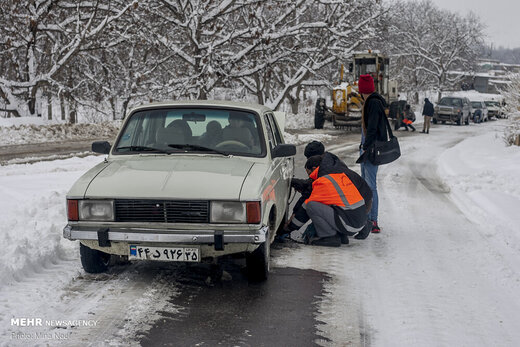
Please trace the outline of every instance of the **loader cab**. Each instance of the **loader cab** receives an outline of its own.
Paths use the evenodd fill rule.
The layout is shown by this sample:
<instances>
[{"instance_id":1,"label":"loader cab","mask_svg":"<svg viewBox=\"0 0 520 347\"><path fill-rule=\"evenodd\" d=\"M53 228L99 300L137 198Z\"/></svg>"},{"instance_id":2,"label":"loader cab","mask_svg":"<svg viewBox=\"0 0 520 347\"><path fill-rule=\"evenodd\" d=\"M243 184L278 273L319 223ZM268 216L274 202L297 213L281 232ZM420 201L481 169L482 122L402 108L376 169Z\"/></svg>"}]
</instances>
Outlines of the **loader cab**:
<instances>
[{"instance_id":1,"label":"loader cab","mask_svg":"<svg viewBox=\"0 0 520 347\"><path fill-rule=\"evenodd\" d=\"M369 74L373 76L376 92L377 92L386 98L390 94L389 81L389 58L379 53L362 53L353 55L353 60L352 73L355 81L359 80L360 75ZM397 88L394 85L395 93Z\"/></svg>"}]
</instances>

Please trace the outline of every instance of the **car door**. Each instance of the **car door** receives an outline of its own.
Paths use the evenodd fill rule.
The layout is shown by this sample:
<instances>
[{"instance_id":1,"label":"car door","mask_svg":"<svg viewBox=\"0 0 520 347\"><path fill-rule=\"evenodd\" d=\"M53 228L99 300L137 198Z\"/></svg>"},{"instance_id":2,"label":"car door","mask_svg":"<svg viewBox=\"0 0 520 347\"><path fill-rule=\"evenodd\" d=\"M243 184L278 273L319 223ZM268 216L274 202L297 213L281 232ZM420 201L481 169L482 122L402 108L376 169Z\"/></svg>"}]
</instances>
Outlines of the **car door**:
<instances>
[{"instance_id":1,"label":"car door","mask_svg":"<svg viewBox=\"0 0 520 347\"><path fill-rule=\"evenodd\" d=\"M274 116L273 113L269 112L264 115L264 119L266 126L269 150L269 155L271 158L271 163L269 168L271 180L270 184L274 187L274 194L278 211L277 216L281 219L286 209L290 191L290 180L293 174L293 157L284 157L272 158L272 150L278 145L284 143L282 134Z\"/></svg>"}]
</instances>

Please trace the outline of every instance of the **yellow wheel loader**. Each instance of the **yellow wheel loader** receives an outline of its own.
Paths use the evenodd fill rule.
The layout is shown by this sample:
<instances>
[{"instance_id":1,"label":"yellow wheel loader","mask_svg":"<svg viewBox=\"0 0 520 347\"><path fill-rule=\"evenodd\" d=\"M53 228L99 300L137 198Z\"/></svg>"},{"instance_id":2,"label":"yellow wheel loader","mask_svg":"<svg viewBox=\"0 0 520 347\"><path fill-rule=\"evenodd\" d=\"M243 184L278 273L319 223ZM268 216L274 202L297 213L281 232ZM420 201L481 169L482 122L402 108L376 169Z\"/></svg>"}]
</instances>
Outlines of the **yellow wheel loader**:
<instances>
[{"instance_id":1,"label":"yellow wheel loader","mask_svg":"<svg viewBox=\"0 0 520 347\"><path fill-rule=\"evenodd\" d=\"M343 65L341 66L340 77L340 82L332 89L332 108L326 107L324 99L318 99L315 112L315 128L322 128L325 120L331 121L335 127L356 127L361 125L361 113L363 101L358 91L357 81L359 80L359 76L365 74L371 74L374 80L375 86L375 90L386 99L388 104L397 99L397 82L389 80L389 58L380 53L368 51L364 53L355 53L349 66L349 74L352 80L349 82L344 82L344 69Z\"/></svg>"}]
</instances>

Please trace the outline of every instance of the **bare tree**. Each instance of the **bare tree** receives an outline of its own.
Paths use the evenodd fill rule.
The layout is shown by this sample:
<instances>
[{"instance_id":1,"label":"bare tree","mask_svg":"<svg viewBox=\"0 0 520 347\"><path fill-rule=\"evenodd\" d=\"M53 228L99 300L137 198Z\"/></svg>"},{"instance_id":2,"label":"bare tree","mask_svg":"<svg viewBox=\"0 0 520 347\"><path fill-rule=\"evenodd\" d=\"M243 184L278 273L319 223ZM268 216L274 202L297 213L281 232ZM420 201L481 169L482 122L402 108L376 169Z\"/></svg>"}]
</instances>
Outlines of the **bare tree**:
<instances>
[{"instance_id":1,"label":"bare tree","mask_svg":"<svg viewBox=\"0 0 520 347\"><path fill-rule=\"evenodd\" d=\"M88 49L110 24L117 20L137 3L138 1L118 3L111 1L104 1L73 3L56 0L47 0L35 1L31 0L19 1L12 0L0 2L0 38L1 42L0 61L4 73L0 76L0 96L5 102L5 110L16 116L37 114L37 100L42 97L42 90L47 87L68 89L67 83L60 79L60 75L76 55L82 50Z\"/></svg>"},{"instance_id":2,"label":"bare tree","mask_svg":"<svg viewBox=\"0 0 520 347\"><path fill-rule=\"evenodd\" d=\"M483 25L478 17L471 13L464 17L446 10L439 9L429 0L424 0L419 2L414 1L397 4L389 41L393 44L392 50L398 59L397 68L402 72L400 76L404 84L419 90L432 87L437 90L439 100L442 95L442 91L453 87L462 80L462 75L450 74L456 70L473 71L483 40Z\"/></svg>"}]
</instances>

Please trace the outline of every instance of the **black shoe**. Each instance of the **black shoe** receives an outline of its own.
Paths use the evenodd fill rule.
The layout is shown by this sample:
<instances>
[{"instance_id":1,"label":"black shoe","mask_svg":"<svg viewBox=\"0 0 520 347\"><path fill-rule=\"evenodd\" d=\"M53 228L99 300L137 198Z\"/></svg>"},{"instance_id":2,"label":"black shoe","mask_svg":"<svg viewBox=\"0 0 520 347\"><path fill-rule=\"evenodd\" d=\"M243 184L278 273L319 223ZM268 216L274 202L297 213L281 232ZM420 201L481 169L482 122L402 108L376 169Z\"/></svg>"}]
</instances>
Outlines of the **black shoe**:
<instances>
[{"instance_id":1,"label":"black shoe","mask_svg":"<svg viewBox=\"0 0 520 347\"><path fill-rule=\"evenodd\" d=\"M367 221L365 227L354 236L355 239L362 240L366 239L368 237L372 230L373 224L371 221Z\"/></svg>"},{"instance_id":2,"label":"black shoe","mask_svg":"<svg viewBox=\"0 0 520 347\"><path fill-rule=\"evenodd\" d=\"M349 244L349 240L348 235L344 234L339 234L340 236L341 244Z\"/></svg>"},{"instance_id":3,"label":"black shoe","mask_svg":"<svg viewBox=\"0 0 520 347\"><path fill-rule=\"evenodd\" d=\"M426 134L429 134L429 131L427 131Z\"/></svg>"},{"instance_id":4,"label":"black shoe","mask_svg":"<svg viewBox=\"0 0 520 347\"><path fill-rule=\"evenodd\" d=\"M341 240L339 235L335 235L333 236L320 238L311 242L311 245L321 246L334 247L340 247L341 245Z\"/></svg>"},{"instance_id":5,"label":"black shoe","mask_svg":"<svg viewBox=\"0 0 520 347\"><path fill-rule=\"evenodd\" d=\"M425 133L425 130L422 130L421 133Z\"/></svg>"}]
</instances>

